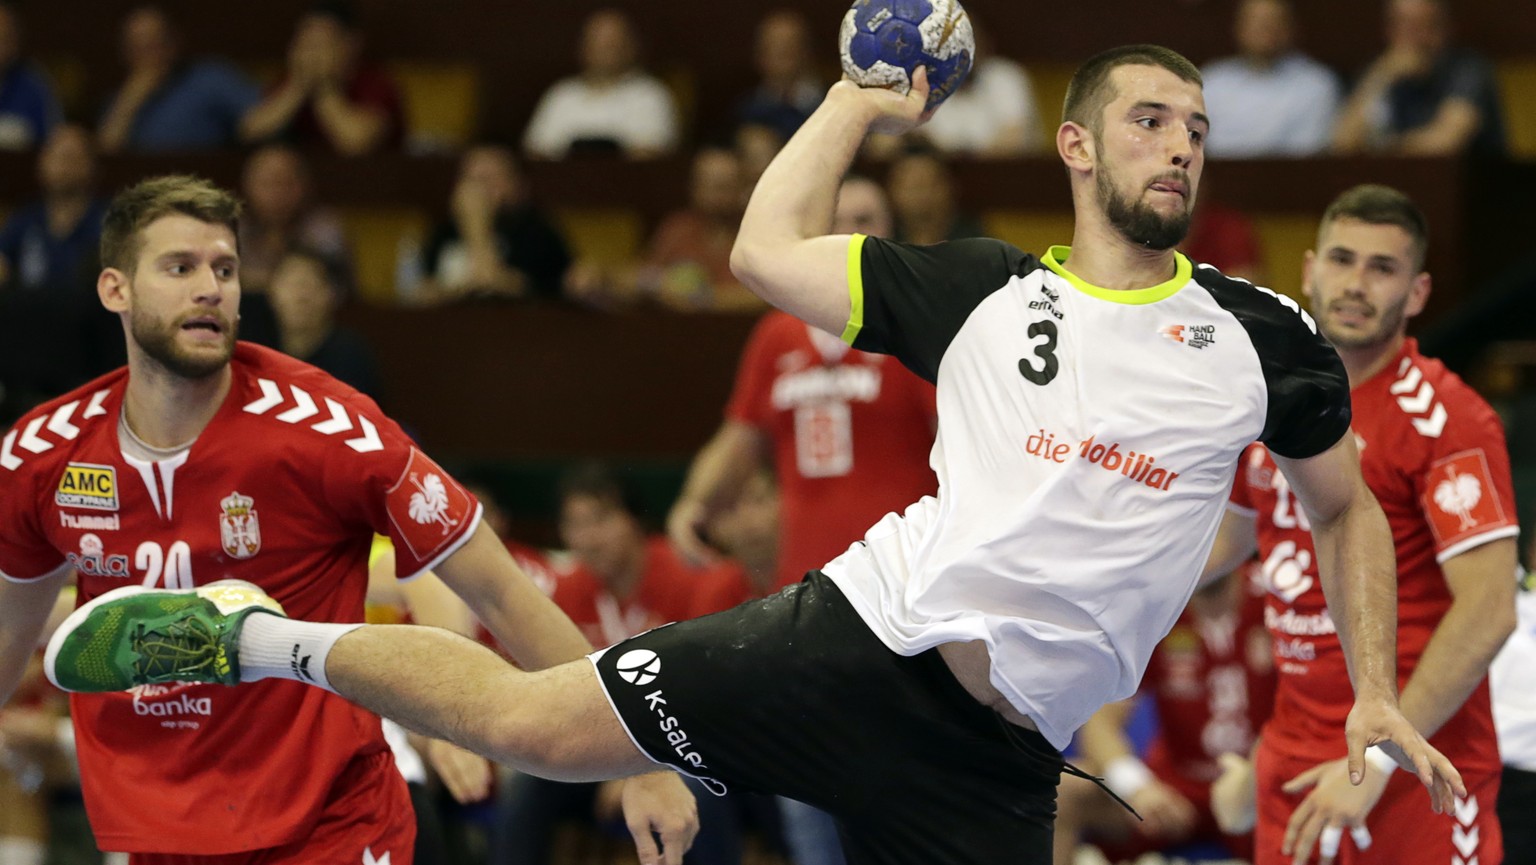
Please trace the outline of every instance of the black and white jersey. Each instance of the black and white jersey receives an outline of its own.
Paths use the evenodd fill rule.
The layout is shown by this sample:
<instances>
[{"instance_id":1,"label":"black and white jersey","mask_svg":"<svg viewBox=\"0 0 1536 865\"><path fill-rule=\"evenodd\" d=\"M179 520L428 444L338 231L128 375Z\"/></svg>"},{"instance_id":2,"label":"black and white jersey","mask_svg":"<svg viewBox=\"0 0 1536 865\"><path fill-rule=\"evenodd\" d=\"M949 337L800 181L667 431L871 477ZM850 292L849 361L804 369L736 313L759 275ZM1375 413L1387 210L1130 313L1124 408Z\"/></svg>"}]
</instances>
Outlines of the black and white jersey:
<instances>
[{"instance_id":1,"label":"black and white jersey","mask_svg":"<svg viewBox=\"0 0 1536 865\"><path fill-rule=\"evenodd\" d=\"M1191 596L1219 525L1239 455L1255 439L1287 458L1311 457L1333 446L1349 429L1350 399L1346 370L1309 318L1293 301L1178 256L1175 277L1155 287L1119 292L1089 285L1065 269L1069 248L1055 247L1041 260L1000 241L981 239L918 247L854 235L847 260L853 312L843 338L860 349L892 354L938 387L939 432L930 457L940 492L878 522L861 542L825 567L875 633L895 652L912 655L946 642L984 640L992 653L991 682L1059 748L1100 705L1133 695L1151 654Z\"/></svg>"}]
</instances>

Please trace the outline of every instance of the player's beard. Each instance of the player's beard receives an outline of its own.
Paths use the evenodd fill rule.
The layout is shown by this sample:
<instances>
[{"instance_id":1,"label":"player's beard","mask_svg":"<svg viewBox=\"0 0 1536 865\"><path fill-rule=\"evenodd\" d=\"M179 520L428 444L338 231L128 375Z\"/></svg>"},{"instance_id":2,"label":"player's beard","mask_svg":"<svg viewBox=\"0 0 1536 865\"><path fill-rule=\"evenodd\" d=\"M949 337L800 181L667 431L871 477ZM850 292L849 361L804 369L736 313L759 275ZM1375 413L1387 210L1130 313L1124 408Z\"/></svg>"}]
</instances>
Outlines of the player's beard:
<instances>
[{"instance_id":1,"label":"player's beard","mask_svg":"<svg viewBox=\"0 0 1536 865\"><path fill-rule=\"evenodd\" d=\"M1107 164L1102 164L1095 176L1099 203L1112 226L1131 242L1148 249L1159 250L1171 249L1182 241L1188 233L1191 217L1188 201L1182 212L1173 216L1165 216L1159 213L1139 195L1134 201L1117 191L1114 177ZM1176 172L1189 194L1193 195L1193 186L1186 173Z\"/></svg>"},{"instance_id":2,"label":"player's beard","mask_svg":"<svg viewBox=\"0 0 1536 865\"><path fill-rule=\"evenodd\" d=\"M1362 349L1384 344L1405 330L1406 308L1409 298L1406 292L1402 297L1383 306L1373 307L1371 320L1376 326L1369 330L1344 330L1335 325L1331 309L1314 309L1315 319L1320 322L1323 335L1338 349Z\"/></svg>"},{"instance_id":3,"label":"player's beard","mask_svg":"<svg viewBox=\"0 0 1536 865\"><path fill-rule=\"evenodd\" d=\"M188 352L178 345L177 339L184 321L207 313L185 315L172 322L135 308L130 314L130 330L134 341L145 354L179 377L191 380L201 380L219 372L230 362L238 329L238 322L226 319L219 311L211 314L217 318L223 340L221 350L214 352Z\"/></svg>"}]
</instances>

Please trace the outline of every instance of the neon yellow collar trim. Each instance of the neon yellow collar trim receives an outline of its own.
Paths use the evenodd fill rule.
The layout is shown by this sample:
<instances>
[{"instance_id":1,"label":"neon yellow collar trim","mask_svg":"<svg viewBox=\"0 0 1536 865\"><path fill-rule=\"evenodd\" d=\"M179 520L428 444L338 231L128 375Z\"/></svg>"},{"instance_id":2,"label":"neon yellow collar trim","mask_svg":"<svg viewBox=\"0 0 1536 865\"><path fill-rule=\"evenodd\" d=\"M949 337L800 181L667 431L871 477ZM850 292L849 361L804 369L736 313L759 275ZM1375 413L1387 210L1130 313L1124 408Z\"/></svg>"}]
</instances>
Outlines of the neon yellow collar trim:
<instances>
[{"instance_id":1,"label":"neon yellow collar trim","mask_svg":"<svg viewBox=\"0 0 1536 865\"><path fill-rule=\"evenodd\" d=\"M1064 265L1070 255L1071 247L1063 245L1056 245L1049 248L1042 261L1046 266L1085 294L1111 302L1133 305L1153 304L1172 295L1191 280L1193 265L1183 254L1175 253L1176 269L1174 276L1166 282L1143 289L1119 290L1107 289L1088 283L1066 269Z\"/></svg>"}]
</instances>

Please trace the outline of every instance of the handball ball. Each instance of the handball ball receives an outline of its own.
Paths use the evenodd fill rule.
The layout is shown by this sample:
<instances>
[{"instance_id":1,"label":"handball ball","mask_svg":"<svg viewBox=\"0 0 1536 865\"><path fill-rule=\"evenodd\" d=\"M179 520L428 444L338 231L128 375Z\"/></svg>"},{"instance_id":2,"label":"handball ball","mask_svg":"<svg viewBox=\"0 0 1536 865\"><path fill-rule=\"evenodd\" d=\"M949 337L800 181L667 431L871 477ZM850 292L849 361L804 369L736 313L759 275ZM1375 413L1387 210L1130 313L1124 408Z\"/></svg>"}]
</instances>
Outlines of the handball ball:
<instances>
[{"instance_id":1,"label":"handball ball","mask_svg":"<svg viewBox=\"0 0 1536 865\"><path fill-rule=\"evenodd\" d=\"M927 67L930 92L926 108L932 110L960 86L970 69L974 53L974 35L969 18L957 0L856 0L843 19L839 36L842 69L848 78L861 87L881 87L905 93L910 89L910 76L920 64Z\"/></svg>"}]
</instances>

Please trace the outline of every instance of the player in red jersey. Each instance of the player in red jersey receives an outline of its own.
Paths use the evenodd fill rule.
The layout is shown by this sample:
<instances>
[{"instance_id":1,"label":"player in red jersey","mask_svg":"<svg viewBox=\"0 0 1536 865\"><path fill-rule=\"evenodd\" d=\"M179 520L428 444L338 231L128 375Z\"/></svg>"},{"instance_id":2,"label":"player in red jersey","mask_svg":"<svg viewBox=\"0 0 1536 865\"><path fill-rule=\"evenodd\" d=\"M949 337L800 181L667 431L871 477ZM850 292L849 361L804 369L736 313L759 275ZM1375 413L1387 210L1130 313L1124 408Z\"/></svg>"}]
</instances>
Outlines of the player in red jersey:
<instances>
[{"instance_id":1,"label":"player in red jersey","mask_svg":"<svg viewBox=\"0 0 1536 865\"><path fill-rule=\"evenodd\" d=\"M235 339L240 293L236 231L239 203L229 194L193 177L151 179L120 193L109 210L103 237L98 296L124 322L129 365L30 412L0 442L0 611L0 701L14 688L55 597L72 569L79 574L81 602L123 585L188 588L234 577L255 583L291 609L322 622L362 623L372 533L391 537L402 579L431 568L464 597L524 664L540 668L580 657L589 649L577 630L517 568L480 519L480 506L365 397L309 365ZM122 694L72 695L72 707L86 804L101 847L133 853L133 863L410 862L415 819L375 715L295 682L270 681L249 690L150 684ZM691 796L671 773L652 775L627 797L643 860L678 862L693 833ZM298 653L271 660L314 682L325 676ZM666 851L657 854L652 830L660 831Z\"/></svg>"},{"instance_id":2,"label":"player in red jersey","mask_svg":"<svg viewBox=\"0 0 1536 865\"><path fill-rule=\"evenodd\" d=\"M1274 714L1262 733L1254 771L1257 787L1256 863L1305 862L1316 847L1321 862L1461 864L1499 861L1503 851L1495 811L1500 765L1486 682L1488 665L1515 625L1514 582L1517 526L1507 452L1500 423L1489 405L1440 363L1423 355L1405 334L1407 321L1423 309L1432 284L1423 267L1427 230L1423 216L1406 196L1382 186L1360 186L1340 195L1324 214L1315 251L1306 255L1304 287L1319 325L1345 362L1352 390L1353 423L1366 481L1387 514L1396 547L1398 574L1398 664L1403 712L1462 772L1468 793L1449 814L1434 814L1414 789L1415 782L1374 749L1363 785L1349 785L1340 735L1352 702L1350 673L1318 580L1307 512L1262 445L1245 455L1208 572L1214 574L1257 549L1269 593L1266 622L1272 634L1279 678Z\"/></svg>"},{"instance_id":3,"label":"player in red jersey","mask_svg":"<svg viewBox=\"0 0 1536 865\"><path fill-rule=\"evenodd\" d=\"M725 421L696 458L668 520L669 533L677 547L697 560L712 556L699 531L733 503L758 467L771 461L779 488L781 516L778 586L796 583L810 570L837 556L887 513L935 492L937 481L927 462L936 420L935 390L890 356L860 351L788 314L776 311L766 314L752 332L740 362ZM879 186L865 178L850 178L840 188L834 231L889 235L890 214Z\"/></svg>"},{"instance_id":4,"label":"player in red jersey","mask_svg":"<svg viewBox=\"0 0 1536 865\"><path fill-rule=\"evenodd\" d=\"M1248 840L1224 837L1210 810L1210 785L1219 776L1221 755L1248 753L1273 704L1274 668L1263 620L1264 600L1246 568L1199 590L1171 632L1159 643L1141 683L1140 695L1154 701L1158 730L1147 749L1145 762L1137 757L1125 729L1133 707L1129 701L1106 705L1081 729L1078 738L1083 767L1104 775L1109 786L1145 819L1140 823L1122 809L1102 807L1109 802L1092 783L1074 776L1063 776L1058 802L1055 861L1060 865L1073 863L1080 834L1086 832L1115 861L1135 860L1145 853L1192 843L1215 842L1240 859L1247 854Z\"/></svg>"},{"instance_id":5,"label":"player in red jersey","mask_svg":"<svg viewBox=\"0 0 1536 865\"><path fill-rule=\"evenodd\" d=\"M592 463L575 469L562 480L560 492L560 532L578 564L557 576L551 597L596 646L606 646L669 622L680 621L705 612L695 610L695 595L700 587L721 579L738 583L743 577L739 564L727 559L704 567L688 563L664 535L647 536L624 486L606 467Z\"/></svg>"}]
</instances>

